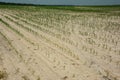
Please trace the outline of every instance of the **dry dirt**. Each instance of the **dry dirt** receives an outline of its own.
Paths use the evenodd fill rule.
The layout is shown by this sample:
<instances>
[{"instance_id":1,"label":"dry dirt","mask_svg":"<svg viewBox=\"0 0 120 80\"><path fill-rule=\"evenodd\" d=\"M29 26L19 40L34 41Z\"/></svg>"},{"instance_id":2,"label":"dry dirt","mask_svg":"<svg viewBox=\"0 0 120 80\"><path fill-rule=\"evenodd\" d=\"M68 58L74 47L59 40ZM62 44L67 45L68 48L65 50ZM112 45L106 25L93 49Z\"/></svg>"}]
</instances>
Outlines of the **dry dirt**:
<instances>
[{"instance_id":1,"label":"dry dirt","mask_svg":"<svg viewBox=\"0 0 120 80\"><path fill-rule=\"evenodd\" d=\"M68 20L66 24L61 26L65 26L65 28L64 29L58 28L56 28L59 23L59 20L58 22L50 22L53 23L48 25L50 25L57 26L52 28L45 27L45 25L38 24L37 21L39 22L40 21L36 19L36 23L31 20L30 21L27 17L30 17L30 15L25 15L25 16L14 10L7 10L1 9L0 12L0 80L120 80L120 28L116 29L116 27L120 27L119 20L120 22L120 17L109 17L111 18L105 17L102 18L98 17L96 19L97 13L86 13L64 12L64 14L67 14L71 16L75 16L76 13L78 17L75 18L74 21L72 19ZM114 28L111 30L105 30L105 28L109 23L113 23L114 24L109 24ZM88 27L92 25L93 26L102 26L99 28L94 28ZM86 14L86 18L83 20L84 17L80 17ZM18 16L15 14L22 15L23 17ZM38 16L39 12L35 14ZM41 27L40 30L38 30L40 29L36 27ZM64 35L63 32L67 32ZM61 23L65 21L61 21L60 20ZM58 36L60 35L61 37Z\"/></svg>"}]
</instances>

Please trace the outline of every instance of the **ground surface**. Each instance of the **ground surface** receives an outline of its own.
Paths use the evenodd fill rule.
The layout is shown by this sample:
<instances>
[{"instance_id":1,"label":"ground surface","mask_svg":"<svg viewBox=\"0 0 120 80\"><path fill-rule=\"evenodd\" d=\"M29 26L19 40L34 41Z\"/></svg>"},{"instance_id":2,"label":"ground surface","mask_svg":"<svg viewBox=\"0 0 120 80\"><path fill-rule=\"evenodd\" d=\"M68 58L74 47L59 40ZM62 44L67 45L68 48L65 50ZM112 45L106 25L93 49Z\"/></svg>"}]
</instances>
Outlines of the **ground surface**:
<instances>
[{"instance_id":1,"label":"ground surface","mask_svg":"<svg viewBox=\"0 0 120 80\"><path fill-rule=\"evenodd\" d=\"M61 7L59 6L55 7L41 6L43 7L35 6L22 6L4 5L0 5L0 80L120 80L120 14L120 6L113 7L115 6L107 7Z\"/></svg>"}]
</instances>

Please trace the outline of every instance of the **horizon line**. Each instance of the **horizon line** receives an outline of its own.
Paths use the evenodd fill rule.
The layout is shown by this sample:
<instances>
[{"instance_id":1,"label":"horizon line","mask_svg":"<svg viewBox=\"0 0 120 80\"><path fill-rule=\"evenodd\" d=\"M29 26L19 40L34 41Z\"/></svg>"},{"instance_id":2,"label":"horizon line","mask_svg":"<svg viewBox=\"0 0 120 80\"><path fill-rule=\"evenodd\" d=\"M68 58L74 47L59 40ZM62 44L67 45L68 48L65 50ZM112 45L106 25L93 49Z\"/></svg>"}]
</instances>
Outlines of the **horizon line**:
<instances>
[{"instance_id":1,"label":"horizon line","mask_svg":"<svg viewBox=\"0 0 120 80\"><path fill-rule=\"evenodd\" d=\"M104 5L106 4L101 5L95 4L96 5L89 4L91 5L71 5L67 4L69 5L65 4L67 5L63 4L38 4L32 3L34 4L30 3L22 3L10 2L4 2L0 1L0 4L4 4L15 5L20 5L33 6L120 6L120 4L110 4Z\"/></svg>"}]
</instances>

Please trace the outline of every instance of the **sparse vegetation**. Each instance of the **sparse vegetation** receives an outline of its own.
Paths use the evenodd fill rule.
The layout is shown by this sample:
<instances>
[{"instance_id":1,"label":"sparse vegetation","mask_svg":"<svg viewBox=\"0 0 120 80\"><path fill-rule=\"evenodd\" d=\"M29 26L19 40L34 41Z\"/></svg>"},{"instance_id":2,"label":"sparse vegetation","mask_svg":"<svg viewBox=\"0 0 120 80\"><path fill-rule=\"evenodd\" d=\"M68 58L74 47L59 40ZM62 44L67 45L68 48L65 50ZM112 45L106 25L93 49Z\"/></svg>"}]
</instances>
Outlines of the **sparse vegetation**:
<instances>
[{"instance_id":1,"label":"sparse vegetation","mask_svg":"<svg viewBox=\"0 0 120 80\"><path fill-rule=\"evenodd\" d=\"M0 79L4 80L4 78L8 80L6 74L7 76L9 72L9 80L14 80L18 79L27 80L57 80L61 79L66 80L84 80L82 79L89 80L119 80L120 78L119 74L120 74L120 36L120 23L119 25L120 19L120 6L111 6L107 7L103 6L96 6L98 7L92 6L85 7L75 6L43 6L11 5L13 4L6 5L2 4L0 7L0 55L2 55L2 63L0 63L0 70L4 69L6 72L0 71Z\"/></svg>"}]
</instances>

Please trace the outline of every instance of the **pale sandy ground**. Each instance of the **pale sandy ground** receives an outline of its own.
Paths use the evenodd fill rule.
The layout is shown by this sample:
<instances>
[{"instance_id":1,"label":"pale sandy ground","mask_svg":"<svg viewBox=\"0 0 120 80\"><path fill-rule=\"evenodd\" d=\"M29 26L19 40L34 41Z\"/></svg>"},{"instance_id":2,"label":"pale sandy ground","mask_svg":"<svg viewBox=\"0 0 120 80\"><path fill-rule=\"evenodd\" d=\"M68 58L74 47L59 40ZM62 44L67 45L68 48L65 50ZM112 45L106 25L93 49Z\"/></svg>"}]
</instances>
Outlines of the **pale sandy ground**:
<instances>
[{"instance_id":1,"label":"pale sandy ground","mask_svg":"<svg viewBox=\"0 0 120 80\"><path fill-rule=\"evenodd\" d=\"M0 21L0 80L120 80L120 33L119 31L115 33L114 32L108 32L101 29L100 30L96 29L95 34L96 32L97 37L93 36L94 35L90 33L93 29L84 27L89 25L83 25L77 24L75 23L73 27L71 21L66 22L67 29L71 30L71 34L69 37L64 35L61 36L66 37L68 37L71 42L72 40L72 43L68 42L69 41L64 41L48 33L41 30L36 29L35 26L38 26L43 28L43 29L51 31L55 33L60 33L55 29L49 29L45 27L42 25L37 24L27 19L21 17L20 16L18 20L11 16L12 15L17 17L19 16L14 15L14 12L10 11L5 11L1 10L0 13L0 19L3 21ZM98 22L93 19L95 18L88 18L86 23L95 23L94 25L100 26L100 25L104 27L105 25ZM119 24L120 17L119 19L110 20L110 22L114 21L112 22ZM102 22L106 23L108 22L104 19L97 19ZM80 31L84 33L84 32L88 32L86 37L85 35L80 34ZM94 41L96 43L93 43L89 44L89 39ZM31 31L26 29L29 28L38 33L34 33ZM75 13L65 13L71 15L75 15ZM27 23L23 22L27 20ZM76 23L78 19L76 19ZM6 25L6 24L6 23L10 25ZM113 42L110 40L114 40ZM88 15L92 15L92 12L91 14ZM78 12L77 15L79 15ZM79 14L82 15L84 14ZM112 26L115 27L117 26Z\"/></svg>"}]
</instances>

